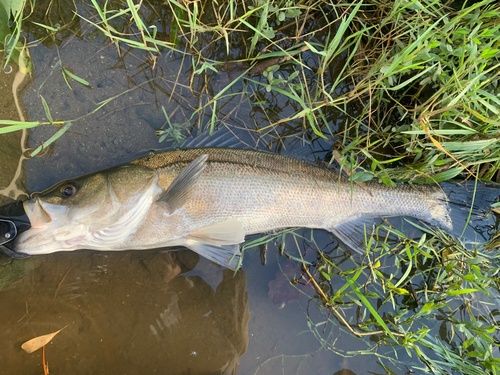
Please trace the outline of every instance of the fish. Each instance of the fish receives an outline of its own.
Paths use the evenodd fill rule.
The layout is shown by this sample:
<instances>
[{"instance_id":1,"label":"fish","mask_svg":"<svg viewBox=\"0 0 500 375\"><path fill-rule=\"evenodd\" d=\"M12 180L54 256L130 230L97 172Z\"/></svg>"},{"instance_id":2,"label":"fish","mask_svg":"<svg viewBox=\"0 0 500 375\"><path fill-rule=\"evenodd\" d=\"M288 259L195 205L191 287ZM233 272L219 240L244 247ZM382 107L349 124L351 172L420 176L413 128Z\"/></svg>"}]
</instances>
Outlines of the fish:
<instances>
[{"instance_id":1,"label":"fish","mask_svg":"<svg viewBox=\"0 0 500 375\"><path fill-rule=\"evenodd\" d=\"M454 223L447 195L440 186L399 184L396 188L376 182L367 182L361 187L331 168L322 167L289 157L261 151L226 148L194 148L153 153L125 164L96 173L64 181L40 193L34 193L23 205L32 227L19 235L14 241L13 252L32 255L83 249L103 251L115 251L178 247L186 247L214 262L234 270L238 268L241 260L239 247L249 235L294 227L325 229L334 234L349 247L359 247L353 237L364 237L365 224L380 216L410 216L447 231L454 231Z\"/></svg>"}]
</instances>

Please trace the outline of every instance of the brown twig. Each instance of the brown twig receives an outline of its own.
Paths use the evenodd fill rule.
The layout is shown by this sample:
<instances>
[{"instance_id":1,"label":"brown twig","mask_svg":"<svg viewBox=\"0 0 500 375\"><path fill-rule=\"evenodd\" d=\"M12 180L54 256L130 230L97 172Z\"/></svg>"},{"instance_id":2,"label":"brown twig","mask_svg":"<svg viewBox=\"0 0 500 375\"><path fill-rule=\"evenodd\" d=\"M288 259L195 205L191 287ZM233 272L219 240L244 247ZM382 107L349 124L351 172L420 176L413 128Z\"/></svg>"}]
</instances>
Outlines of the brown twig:
<instances>
[{"instance_id":1,"label":"brown twig","mask_svg":"<svg viewBox=\"0 0 500 375\"><path fill-rule=\"evenodd\" d=\"M24 315L18 320L18 324L23 318L24 320L24 316L25 318L29 312L29 310L28 305L26 300L25 302L25 307L26 307L25 311L26 311Z\"/></svg>"},{"instance_id":2,"label":"brown twig","mask_svg":"<svg viewBox=\"0 0 500 375\"><path fill-rule=\"evenodd\" d=\"M71 270L74 266L73 264L66 272L63 276L56 289L54 293L53 298L55 299L60 288L67 276Z\"/></svg>"},{"instance_id":3,"label":"brown twig","mask_svg":"<svg viewBox=\"0 0 500 375\"><path fill-rule=\"evenodd\" d=\"M314 288L321 298L324 304L324 306L329 308L355 336L364 336L384 333L388 333L383 330L377 331L360 333L355 331L347 322L337 310L336 307L329 303L328 298L319 286L316 281L310 273L308 269L305 264L302 264L303 272L304 270L309 278L309 281L313 284ZM393 332L391 333L396 336L404 337L406 335L402 334ZM306 281L308 281L303 275L302 274L302 278Z\"/></svg>"},{"instance_id":4,"label":"brown twig","mask_svg":"<svg viewBox=\"0 0 500 375\"><path fill-rule=\"evenodd\" d=\"M48 364L46 363L45 354L45 344L42 348L42 359L43 365L44 375L48 375L49 373Z\"/></svg>"}]
</instances>

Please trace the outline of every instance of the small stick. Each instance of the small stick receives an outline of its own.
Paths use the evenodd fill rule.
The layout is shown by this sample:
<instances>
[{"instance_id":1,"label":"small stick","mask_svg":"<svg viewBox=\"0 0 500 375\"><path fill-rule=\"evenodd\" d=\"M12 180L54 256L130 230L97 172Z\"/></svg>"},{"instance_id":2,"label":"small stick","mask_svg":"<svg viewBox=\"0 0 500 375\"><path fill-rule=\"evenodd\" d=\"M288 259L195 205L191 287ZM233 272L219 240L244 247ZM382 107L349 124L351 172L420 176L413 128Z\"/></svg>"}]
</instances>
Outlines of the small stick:
<instances>
[{"instance_id":1,"label":"small stick","mask_svg":"<svg viewBox=\"0 0 500 375\"><path fill-rule=\"evenodd\" d=\"M46 364L45 353L45 344L42 348L42 359L43 365L44 375L49 375L48 364Z\"/></svg>"},{"instance_id":2,"label":"small stick","mask_svg":"<svg viewBox=\"0 0 500 375\"><path fill-rule=\"evenodd\" d=\"M55 299L60 288L67 276L71 270L74 266L73 264L66 272L63 276L56 289L54 293L53 298Z\"/></svg>"},{"instance_id":3,"label":"small stick","mask_svg":"<svg viewBox=\"0 0 500 375\"><path fill-rule=\"evenodd\" d=\"M260 251L261 264L264 265L262 266L266 265L267 255L267 250L268 248L267 243L266 243L259 245Z\"/></svg>"},{"instance_id":4,"label":"small stick","mask_svg":"<svg viewBox=\"0 0 500 375\"><path fill-rule=\"evenodd\" d=\"M18 324L29 312L29 310L28 305L26 300L25 303L26 310L25 314L18 320Z\"/></svg>"}]
</instances>

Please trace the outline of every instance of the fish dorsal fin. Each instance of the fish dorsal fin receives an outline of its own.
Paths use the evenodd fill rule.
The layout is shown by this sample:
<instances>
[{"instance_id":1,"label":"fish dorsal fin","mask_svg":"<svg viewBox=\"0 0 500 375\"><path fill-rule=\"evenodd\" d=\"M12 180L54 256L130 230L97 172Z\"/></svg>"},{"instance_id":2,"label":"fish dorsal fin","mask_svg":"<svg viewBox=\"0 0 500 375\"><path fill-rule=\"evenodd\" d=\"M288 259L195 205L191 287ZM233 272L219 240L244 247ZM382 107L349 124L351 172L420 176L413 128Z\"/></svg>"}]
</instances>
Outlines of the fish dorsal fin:
<instances>
[{"instance_id":1,"label":"fish dorsal fin","mask_svg":"<svg viewBox=\"0 0 500 375\"><path fill-rule=\"evenodd\" d=\"M240 220L232 219L231 219L200 229L190 234L186 239L186 246L200 255L216 263L229 268L235 270L240 261L239 244L243 242L245 235L243 225Z\"/></svg>"},{"instance_id":2,"label":"fish dorsal fin","mask_svg":"<svg viewBox=\"0 0 500 375\"><path fill-rule=\"evenodd\" d=\"M205 168L208 157L208 154L204 154L199 157L190 163L180 174L165 191L161 193L157 200L167 202L169 212L172 213L181 207L190 199L193 188L197 180Z\"/></svg>"},{"instance_id":3,"label":"fish dorsal fin","mask_svg":"<svg viewBox=\"0 0 500 375\"><path fill-rule=\"evenodd\" d=\"M230 127L224 124L223 124L210 135L210 129L208 129L196 136L189 136L181 146L181 148L191 149L192 148L227 148L252 150L269 151L266 146L268 144L262 138L262 136L257 135L255 131L246 128L234 126Z\"/></svg>"}]
</instances>

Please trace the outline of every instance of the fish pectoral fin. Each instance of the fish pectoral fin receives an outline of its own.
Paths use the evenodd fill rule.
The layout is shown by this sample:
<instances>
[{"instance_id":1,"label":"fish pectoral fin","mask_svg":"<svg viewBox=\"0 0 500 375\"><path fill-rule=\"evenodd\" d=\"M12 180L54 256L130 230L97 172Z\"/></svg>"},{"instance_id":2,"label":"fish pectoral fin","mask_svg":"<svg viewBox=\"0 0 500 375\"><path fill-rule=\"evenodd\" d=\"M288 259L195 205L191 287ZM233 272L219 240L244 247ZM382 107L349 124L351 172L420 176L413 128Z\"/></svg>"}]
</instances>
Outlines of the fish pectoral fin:
<instances>
[{"instance_id":1,"label":"fish pectoral fin","mask_svg":"<svg viewBox=\"0 0 500 375\"><path fill-rule=\"evenodd\" d=\"M235 271L239 267L241 255L239 249L239 244L225 245L215 245L201 242L195 239L187 238L185 244L185 246L200 255L220 265Z\"/></svg>"},{"instance_id":2,"label":"fish pectoral fin","mask_svg":"<svg viewBox=\"0 0 500 375\"><path fill-rule=\"evenodd\" d=\"M341 242L351 249L361 254L366 254L367 250L367 243L373 233L375 226L375 218L371 216L364 216L339 224L329 229L329 231L335 235Z\"/></svg>"},{"instance_id":3,"label":"fish pectoral fin","mask_svg":"<svg viewBox=\"0 0 500 375\"><path fill-rule=\"evenodd\" d=\"M188 237L202 242L212 244L217 246L222 245L238 244L244 241L245 234L242 222L236 219L229 219L215 224L214 224L191 233Z\"/></svg>"},{"instance_id":4,"label":"fish pectoral fin","mask_svg":"<svg viewBox=\"0 0 500 375\"><path fill-rule=\"evenodd\" d=\"M187 166L165 191L161 193L157 200L166 202L169 208L169 212L172 213L183 206L191 197L191 196L195 183L205 168L208 155L204 154L193 161Z\"/></svg>"},{"instance_id":5,"label":"fish pectoral fin","mask_svg":"<svg viewBox=\"0 0 500 375\"><path fill-rule=\"evenodd\" d=\"M229 219L228 220L218 223L209 226L198 230L190 234L186 239L186 246L200 255L216 263L234 270L238 267L241 255L239 249L239 244L243 242L245 235L243 225L238 219Z\"/></svg>"}]
</instances>

